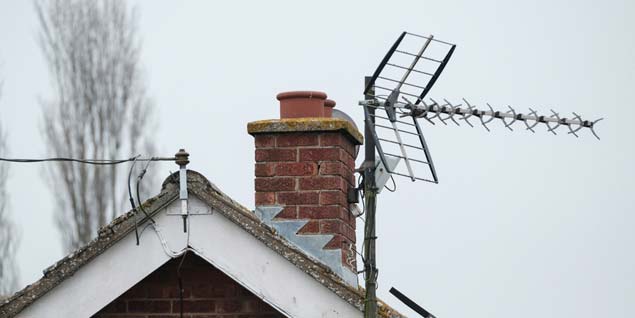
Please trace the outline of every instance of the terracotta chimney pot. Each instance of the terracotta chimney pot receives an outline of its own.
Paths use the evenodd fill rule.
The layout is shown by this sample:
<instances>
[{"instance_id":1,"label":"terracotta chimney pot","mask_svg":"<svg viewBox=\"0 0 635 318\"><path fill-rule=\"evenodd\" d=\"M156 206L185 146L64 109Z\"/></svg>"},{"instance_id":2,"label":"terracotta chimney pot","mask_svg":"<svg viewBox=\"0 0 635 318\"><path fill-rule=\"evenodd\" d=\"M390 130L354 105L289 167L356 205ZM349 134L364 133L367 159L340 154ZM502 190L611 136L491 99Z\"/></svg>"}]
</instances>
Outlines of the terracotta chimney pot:
<instances>
[{"instance_id":1,"label":"terracotta chimney pot","mask_svg":"<svg viewBox=\"0 0 635 318\"><path fill-rule=\"evenodd\" d=\"M292 118L315 117L324 117L324 105L327 97L326 93L317 91L292 91L280 93L276 96L280 103L280 118Z\"/></svg>"},{"instance_id":2,"label":"terracotta chimney pot","mask_svg":"<svg viewBox=\"0 0 635 318\"><path fill-rule=\"evenodd\" d=\"M334 108L336 104L336 102L330 99L326 99L324 103L324 117L332 118L333 107Z\"/></svg>"}]
</instances>

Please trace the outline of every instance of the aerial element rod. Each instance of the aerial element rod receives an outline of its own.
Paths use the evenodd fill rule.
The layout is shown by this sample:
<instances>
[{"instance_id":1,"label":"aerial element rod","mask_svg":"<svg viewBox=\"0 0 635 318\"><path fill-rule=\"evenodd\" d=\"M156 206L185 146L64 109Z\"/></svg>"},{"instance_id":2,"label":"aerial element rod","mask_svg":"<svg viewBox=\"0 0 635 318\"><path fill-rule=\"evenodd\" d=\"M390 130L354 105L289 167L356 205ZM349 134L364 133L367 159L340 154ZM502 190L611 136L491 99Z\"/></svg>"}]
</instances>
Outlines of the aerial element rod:
<instances>
[{"instance_id":1,"label":"aerial element rod","mask_svg":"<svg viewBox=\"0 0 635 318\"><path fill-rule=\"evenodd\" d=\"M429 37L425 42L411 63L407 68L400 81L394 81L398 83L395 88L391 92L384 104L386 108L388 116L391 119L391 123L396 132L397 128L395 122L396 120L395 115L395 111L393 105L398 102L398 100L401 88L404 84L408 77L414 69L417 63L431 42L432 36ZM412 171L410 166L406 160L410 174L412 175ZM407 157L407 154L402 150L404 157ZM399 134L397 133L397 138L400 138Z\"/></svg>"},{"instance_id":2,"label":"aerial element rod","mask_svg":"<svg viewBox=\"0 0 635 318\"><path fill-rule=\"evenodd\" d=\"M509 105L508 110L502 111L496 111L487 103L489 110L482 110L477 108L464 99L465 107L461 104L454 104L445 99L443 103L431 99L432 103L428 104L424 102L418 105L413 104L408 99L401 97L406 102L397 102L389 106L392 108L397 109L401 117L411 116L415 118L422 118L435 125L434 119L438 119L442 124L447 124L447 120L450 120L457 125L460 125L456 119L465 121L468 125L474 127L470 121L471 117L475 117L489 131L488 124L495 119L500 119L506 128L513 130L511 126L517 122L524 122L526 130L535 132L534 128L539 124L543 123L547 126L547 130L555 135L556 129L562 126L568 127L568 133L578 137L578 131L584 128L589 128L593 135L598 139L600 139L594 130L595 124L604 119L590 120L584 120L581 116L574 112L572 118L561 117L560 114L552 110L550 115L539 115L538 112L530 108L528 114L519 113ZM378 108L385 108L383 98L377 95L375 100L359 102L363 105ZM455 119L455 115L460 116ZM442 114L447 116L441 117Z\"/></svg>"},{"instance_id":3,"label":"aerial element rod","mask_svg":"<svg viewBox=\"0 0 635 318\"><path fill-rule=\"evenodd\" d=\"M422 118L432 124L440 122L447 126L449 120L458 126L461 119L473 128L473 121L477 121L489 131L488 124L498 118L508 130L513 130L514 123L534 133L538 124L544 124L549 132L556 134L556 130L562 126L577 138L580 130L587 127L596 138L600 139L593 127L603 119L588 120L573 112L573 116L565 117L554 111L547 115L542 115L530 108L527 113L520 113L510 106L502 111L495 110L487 103L487 109L479 109L463 98L464 104L454 104L445 99L440 103L426 96L443 71L455 51L456 45L438 40L432 36L425 36L403 31L380 62L372 76L365 78L364 100L358 103L364 108L365 124L365 161L356 171L365 179L357 188L363 192L365 201L364 247L363 254L365 287L364 318L378 318L378 313L376 292L378 271L376 261L376 227L377 197L389 177L394 175L435 183L439 181L423 131L418 119ZM424 318L435 318L432 314L392 287L390 292ZM397 167L402 160L406 169Z\"/></svg>"},{"instance_id":4,"label":"aerial element rod","mask_svg":"<svg viewBox=\"0 0 635 318\"><path fill-rule=\"evenodd\" d=\"M405 32L406 34L421 38L425 39L429 39L436 42L442 43L447 45L454 46L455 44L440 40L433 38L433 36L432 35L428 36L421 35L409 32Z\"/></svg>"}]
</instances>

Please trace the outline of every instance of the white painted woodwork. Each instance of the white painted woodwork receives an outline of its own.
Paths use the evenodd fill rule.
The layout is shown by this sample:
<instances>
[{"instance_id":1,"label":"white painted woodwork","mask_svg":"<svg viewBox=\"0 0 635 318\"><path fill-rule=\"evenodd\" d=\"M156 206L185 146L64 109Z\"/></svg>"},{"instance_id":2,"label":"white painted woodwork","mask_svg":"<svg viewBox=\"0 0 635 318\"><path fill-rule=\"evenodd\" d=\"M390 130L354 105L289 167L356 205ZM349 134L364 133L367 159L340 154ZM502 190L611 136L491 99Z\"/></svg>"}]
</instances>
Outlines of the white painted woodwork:
<instances>
[{"instance_id":1,"label":"white painted woodwork","mask_svg":"<svg viewBox=\"0 0 635 318\"><path fill-rule=\"evenodd\" d=\"M331 318L362 317L362 312L345 301L238 226L218 213L190 216L189 244L194 252L288 317ZM170 259L153 228L148 226L141 236L140 245L136 246L134 231L81 268L77 272L22 311L17 317L90 317ZM167 214L165 209L154 217L170 251L181 252L187 245L187 234L183 232L182 216ZM190 195L190 205L200 207L206 204ZM170 204L166 209L179 209L178 201Z\"/></svg>"}]
</instances>

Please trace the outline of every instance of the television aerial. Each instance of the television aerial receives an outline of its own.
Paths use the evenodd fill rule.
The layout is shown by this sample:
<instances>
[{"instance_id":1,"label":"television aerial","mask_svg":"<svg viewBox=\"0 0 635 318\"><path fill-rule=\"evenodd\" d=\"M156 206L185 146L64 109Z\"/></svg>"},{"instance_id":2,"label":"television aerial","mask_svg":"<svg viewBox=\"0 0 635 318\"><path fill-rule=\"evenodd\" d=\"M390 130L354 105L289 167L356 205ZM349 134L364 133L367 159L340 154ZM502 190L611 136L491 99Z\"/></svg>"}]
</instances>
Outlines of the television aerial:
<instances>
[{"instance_id":1,"label":"television aerial","mask_svg":"<svg viewBox=\"0 0 635 318\"><path fill-rule=\"evenodd\" d=\"M586 128L599 140L594 128L602 118L595 120L584 119L574 111L568 118L553 110L547 115L542 115L532 108L527 112L520 112L508 105L506 110L495 110L487 103L487 109L481 109L464 99L459 103L453 103L446 99L438 100L426 96L447 65L456 48L455 44L439 40L432 36L425 36L403 31L386 54L371 77L365 77L364 100L358 103L364 108L365 159L358 171L363 177L363 188L365 209L364 248L363 256L366 294L364 308L365 318L377 318L377 301L376 297L377 275L375 248L375 221L377 196L394 174L415 181L423 181L435 183L439 181L432 157L419 122L421 120L433 125L437 123L459 125L461 121L472 127L479 122L488 132L490 123L497 119L509 130L519 127L534 133L541 124L551 133L555 135L559 129L578 138L582 129ZM418 313L425 317L434 317L419 307ZM397 291L392 293L405 302L407 297Z\"/></svg>"}]
</instances>

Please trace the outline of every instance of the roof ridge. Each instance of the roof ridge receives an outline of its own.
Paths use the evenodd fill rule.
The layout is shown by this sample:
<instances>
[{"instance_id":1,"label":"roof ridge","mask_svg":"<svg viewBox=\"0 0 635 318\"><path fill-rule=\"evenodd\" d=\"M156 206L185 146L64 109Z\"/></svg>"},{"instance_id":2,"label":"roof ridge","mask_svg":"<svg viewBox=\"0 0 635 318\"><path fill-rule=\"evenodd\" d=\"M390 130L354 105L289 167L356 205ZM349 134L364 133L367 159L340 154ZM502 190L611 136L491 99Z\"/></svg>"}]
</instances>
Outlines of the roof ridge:
<instances>
[{"instance_id":1,"label":"roof ridge","mask_svg":"<svg viewBox=\"0 0 635 318\"><path fill-rule=\"evenodd\" d=\"M204 202L219 211L225 217L265 244L265 245L315 279L329 290L360 310L363 310L364 295L361 287L355 288L348 285L329 268L301 250L282 236L276 234L276 230L264 223L251 211L228 196L201 174L192 170L188 170L187 178L188 190ZM54 288L67 278L71 276L84 265L95 258L134 230L135 223L133 219L135 212L129 211L116 218L107 225L99 229L97 237L92 240L84 246L70 253L43 271L43 277L34 283L27 286L2 302L0 306L0 317L12 317ZM148 199L142 204L150 216L154 216L178 198L178 180L175 173L167 177L162 186L161 192L157 195ZM379 299L380 316L384 318L392 318L405 317ZM147 221L145 216L140 222Z\"/></svg>"}]
</instances>

